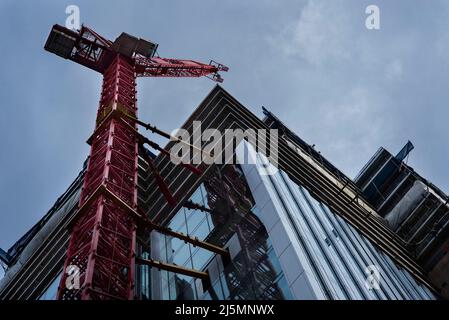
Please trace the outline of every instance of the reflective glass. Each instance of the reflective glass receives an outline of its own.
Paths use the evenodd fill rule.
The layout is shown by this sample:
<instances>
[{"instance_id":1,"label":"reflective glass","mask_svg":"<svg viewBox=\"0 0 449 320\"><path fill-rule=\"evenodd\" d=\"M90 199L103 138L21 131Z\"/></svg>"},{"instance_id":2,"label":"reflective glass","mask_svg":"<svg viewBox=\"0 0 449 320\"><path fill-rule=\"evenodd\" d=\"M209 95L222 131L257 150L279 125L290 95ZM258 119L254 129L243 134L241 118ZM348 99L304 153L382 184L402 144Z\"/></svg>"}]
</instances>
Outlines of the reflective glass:
<instances>
[{"instance_id":1,"label":"reflective glass","mask_svg":"<svg viewBox=\"0 0 449 320\"><path fill-rule=\"evenodd\" d=\"M199 248L194 248L192 254L193 268L197 270L203 270L205 266L208 262L214 255L214 254L207 250Z\"/></svg>"},{"instance_id":2,"label":"reflective glass","mask_svg":"<svg viewBox=\"0 0 449 320\"><path fill-rule=\"evenodd\" d=\"M195 203L200 205L204 205L203 197L200 189L197 189L190 198L191 201Z\"/></svg>"},{"instance_id":3,"label":"reflective glass","mask_svg":"<svg viewBox=\"0 0 449 320\"><path fill-rule=\"evenodd\" d=\"M56 300L58 288L62 273L60 273L52 282L50 285L43 293L40 297L39 300Z\"/></svg>"},{"instance_id":4,"label":"reflective glass","mask_svg":"<svg viewBox=\"0 0 449 320\"><path fill-rule=\"evenodd\" d=\"M188 232L189 234L194 235L196 229L200 223L206 219L204 213L198 210L196 210L192 212L192 213L188 218L187 222Z\"/></svg>"},{"instance_id":5,"label":"reflective glass","mask_svg":"<svg viewBox=\"0 0 449 320\"><path fill-rule=\"evenodd\" d=\"M192 236L196 237L200 240L204 240L209 234L209 227L206 219L203 219L201 223L195 227L191 233Z\"/></svg>"},{"instance_id":6,"label":"reflective glass","mask_svg":"<svg viewBox=\"0 0 449 320\"><path fill-rule=\"evenodd\" d=\"M186 233L201 240L220 246L225 246L232 237L242 249L227 266L223 266L225 270L211 286L207 292L198 297L197 289L193 278L184 276L180 274L168 273L163 282L164 293L163 298L177 299L284 299L292 296L283 276L278 259L273 250L266 230L257 216L257 207L242 173L237 166L227 165L221 169L221 174L213 173L203 182L190 198L192 202L210 209L210 213L199 210L181 209L168 224L172 229ZM163 236L166 244L167 262L201 271L206 270L208 263L215 254L207 250L194 246L176 238L167 237Z\"/></svg>"},{"instance_id":7,"label":"reflective glass","mask_svg":"<svg viewBox=\"0 0 449 320\"><path fill-rule=\"evenodd\" d=\"M185 216L184 209L181 209L172 219L169 224L169 227L173 230L183 232L185 233L186 232L186 228L185 226L186 220Z\"/></svg>"},{"instance_id":8,"label":"reflective glass","mask_svg":"<svg viewBox=\"0 0 449 320\"><path fill-rule=\"evenodd\" d=\"M171 259L168 260L168 262L177 264L178 265L184 265L189 258L190 260L190 254L189 245L178 239L174 239L171 241L176 241L176 242L181 244L178 248L173 254Z\"/></svg>"}]
</instances>

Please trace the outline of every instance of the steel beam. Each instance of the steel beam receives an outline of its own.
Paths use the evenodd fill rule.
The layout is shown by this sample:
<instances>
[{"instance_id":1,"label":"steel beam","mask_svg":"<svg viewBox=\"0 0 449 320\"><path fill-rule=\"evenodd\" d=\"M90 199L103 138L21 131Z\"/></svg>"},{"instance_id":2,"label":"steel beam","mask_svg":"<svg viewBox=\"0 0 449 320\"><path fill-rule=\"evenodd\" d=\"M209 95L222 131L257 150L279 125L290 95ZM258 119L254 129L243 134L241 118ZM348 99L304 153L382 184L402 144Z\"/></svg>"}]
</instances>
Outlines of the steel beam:
<instances>
[{"instance_id":1,"label":"steel beam","mask_svg":"<svg viewBox=\"0 0 449 320\"><path fill-rule=\"evenodd\" d=\"M134 259L136 228L135 222L124 209L115 202L103 191L106 190L132 208L137 208L137 171L138 147L136 133L114 117L103 117L111 110L126 108L129 113L136 115L137 109L135 100L135 75L134 68L128 60L118 55L104 73L102 93L96 121L97 125L91 141L91 151L79 203L80 210L75 220L58 292L58 299L82 300L101 299L132 299L134 283ZM72 275L69 271L77 267L80 284L80 288L66 287ZM135 123L128 119L128 125L136 127Z\"/></svg>"},{"instance_id":2,"label":"steel beam","mask_svg":"<svg viewBox=\"0 0 449 320\"><path fill-rule=\"evenodd\" d=\"M165 227L163 227L152 222L143 214L138 213L138 212L129 206L112 192L106 188L101 188L101 193L124 210L128 212L131 217L137 221L138 225L150 230L156 230L156 231L179 239L192 244L193 245L210 251L221 255L225 259L229 259L229 251L223 248L198 239L197 237L193 237L180 232L177 232Z\"/></svg>"},{"instance_id":3,"label":"steel beam","mask_svg":"<svg viewBox=\"0 0 449 320\"><path fill-rule=\"evenodd\" d=\"M204 280L208 280L210 275L206 272L199 271L181 266L176 265L163 262L151 259L145 259L138 257L136 259L136 263L142 265L146 265L171 272L177 273L192 277L199 278Z\"/></svg>"}]
</instances>

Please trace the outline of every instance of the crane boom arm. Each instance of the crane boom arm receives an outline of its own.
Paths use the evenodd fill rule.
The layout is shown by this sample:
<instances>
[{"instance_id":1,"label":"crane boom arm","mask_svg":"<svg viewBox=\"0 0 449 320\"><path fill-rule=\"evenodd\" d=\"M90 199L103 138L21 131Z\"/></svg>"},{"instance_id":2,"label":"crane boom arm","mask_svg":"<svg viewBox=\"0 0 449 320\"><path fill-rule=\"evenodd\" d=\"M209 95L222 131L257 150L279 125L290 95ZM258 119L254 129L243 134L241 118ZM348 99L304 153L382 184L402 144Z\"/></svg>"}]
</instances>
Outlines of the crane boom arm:
<instances>
[{"instance_id":1,"label":"crane boom arm","mask_svg":"<svg viewBox=\"0 0 449 320\"><path fill-rule=\"evenodd\" d=\"M222 65L213 62L212 60L210 64L205 64L191 60L186 60L163 58L156 57L150 58L140 56L135 59L135 64L136 72L138 77L193 77L210 76L214 81L221 82L223 81L218 72L221 71L226 71L229 69Z\"/></svg>"},{"instance_id":2,"label":"crane boom arm","mask_svg":"<svg viewBox=\"0 0 449 320\"><path fill-rule=\"evenodd\" d=\"M154 57L154 53L158 45L123 33L113 42L101 36L91 29L85 26L78 31L74 31L59 25L54 25L49 36L45 46L46 50L62 57L73 61L103 74L116 55L120 54L129 59L134 66L137 77L197 77L206 76L217 82L224 82L219 73L221 71L228 71L227 67L221 64L212 61L208 64L206 64L191 60L185 60Z\"/></svg>"}]
</instances>

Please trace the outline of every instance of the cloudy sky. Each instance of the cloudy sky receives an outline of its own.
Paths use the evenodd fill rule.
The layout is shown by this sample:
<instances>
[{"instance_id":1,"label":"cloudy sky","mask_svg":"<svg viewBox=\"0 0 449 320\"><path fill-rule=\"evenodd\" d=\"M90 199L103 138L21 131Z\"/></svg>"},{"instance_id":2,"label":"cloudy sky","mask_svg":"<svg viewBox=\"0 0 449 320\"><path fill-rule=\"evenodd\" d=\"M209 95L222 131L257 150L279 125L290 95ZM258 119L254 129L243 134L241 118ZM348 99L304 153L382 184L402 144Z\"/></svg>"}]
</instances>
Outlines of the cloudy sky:
<instances>
[{"instance_id":1,"label":"cloudy sky","mask_svg":"<svg viewBox=\"0 0 449 320\"><path fill-rule=\"evenodd\" d=\"M164 57L189 58L207 62L212 58L229 66L231 71L225 74L224 88L256 114L261 116L261 105L267 107L349 176L353 177L379 147L384 146L395 154L409 138L416 146L409 159L409 165L449 193L449 125L449 1L312 0L278 1L272 0L236 1L77 1L36 1L0 0L1 57L0 62L0 100L2 104L0 119L0 247L7 249L43 215L77 175L88 153L86 140L92 131L100 91L101 75L44 51L43 46L53 23L65 24L65 7L70 4L79 5L81 21L109 39L114 39L123 31L159 43L159 54ZM180 126L215 84L208 79L149 79L138 79L140 117L169 131ZM380 9L380 30L368 30L365 26L365 7L375 3Z\"/></svg>"}]
</instances>

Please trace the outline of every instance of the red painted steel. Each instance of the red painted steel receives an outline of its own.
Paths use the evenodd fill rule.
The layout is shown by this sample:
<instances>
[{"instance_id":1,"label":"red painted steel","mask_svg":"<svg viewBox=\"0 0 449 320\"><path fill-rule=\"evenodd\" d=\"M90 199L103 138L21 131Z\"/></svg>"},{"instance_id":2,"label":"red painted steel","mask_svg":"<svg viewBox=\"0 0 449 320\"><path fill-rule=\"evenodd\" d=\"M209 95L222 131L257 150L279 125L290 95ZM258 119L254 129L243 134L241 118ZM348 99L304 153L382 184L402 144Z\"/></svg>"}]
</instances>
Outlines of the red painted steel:
<instances>
[{"instance_id":1,"label":"red painted steel","mask_svg":"<svg viewBox=\"0 0 449 320\"><path fill-rule=\"evenodd\" d=\"M199 77L214 74L213 79L218 82L223 82L217 71L225 71L226 67L221 67L213 65L209 65L190 60L171 59L163 58L150 58L139 56L135 58L136 64L136 68L137 76L142 77Z\"/></svg>"},{"instance_id":2,"label":"red painted steel","mask_svg":"<svg viewBox=\"0 0 449 320\"><path fill-rule=\"evenodd\" d=\"M54 52L60 50L60 46L52 47L55 41L54 35L61 35L66 39L73 39L73 48L70 48L68 55L64 57L103 74L117 53L113 48L114 44L113 42L104 38L88 27L83 26L79 32L73 31L59 25L54 25L50 36L45 46L48 51ZM137 77L193 77L210 76L214 81L221 82L223 81L218 72L221 71L228 71L227 67L214 61L207 64L191 60L185 60L168 58L152 57L147 57L134 52L132 59L135 67Z\"/></svg>"},{"instance_id":3,"label":"red painted steel","mask_svg":"<svg viewBox=\"0 0 449 320\"><path fill-rule=\"evenodd\" d=\"M129 119L120 120L110 116L113 110L125 112L135 117L137 116L134 66L119 54L104 74L103 87L97 117L97 125L92 139L90 156L79 204L81 209L90 197L96 197L75 224L66 258L64 271L70 264L80 268L80 280L81 286L79 290L66 289L67 273L62 277L59 295L59 299L131 299L133 294L134 268L135 224L129 214L101 193L93 194L101 186L105 187L126 203L133 208L137 209L137 165L138 149L136 134L121 121L126 121L133 126L137 126Z\"/></svg>"},{"instance_id":4,"label":"red painted steel","mask_svg":"<svg viewBox=\"0 0 449 320\"><path fill-rule=\"evenodd\" d=\"M136 235L136 224L129 212L113 198L117 198L133 209L137 211L137 166L139 135L137 131L136 77L190 77L211 76L213 80L221 82L218 71L227 71L226 67L213 61L208 65L189 60L168 59L143 56L134 52L130 55L124 56L114 49L114 42L106 39L84 25L80 31L73 31L55 24L45 45L45 49L62 57L73 61L103 74L103 83L95 130L90 140L91 145L90 156L79 203L79 210L74 223L58 292L58 299L68 300L113 299L133 299ZM78 268L80 274L68 274L70 265ZM79 288L70 286L77 283L73 278L79 276Z\"/></svg>"}]
</instances>

